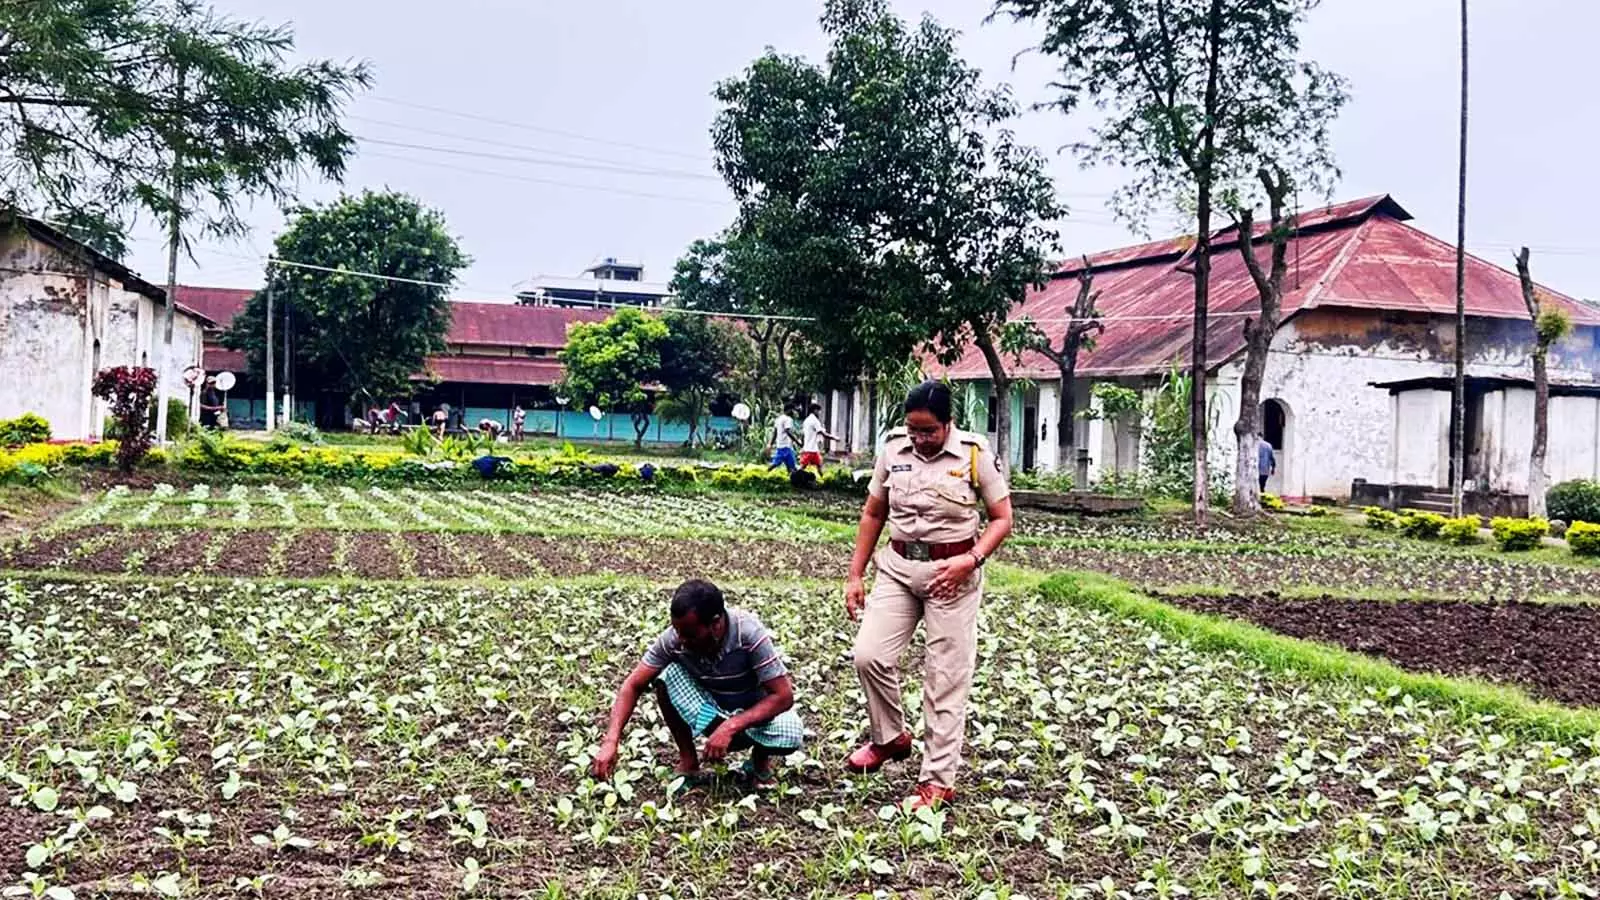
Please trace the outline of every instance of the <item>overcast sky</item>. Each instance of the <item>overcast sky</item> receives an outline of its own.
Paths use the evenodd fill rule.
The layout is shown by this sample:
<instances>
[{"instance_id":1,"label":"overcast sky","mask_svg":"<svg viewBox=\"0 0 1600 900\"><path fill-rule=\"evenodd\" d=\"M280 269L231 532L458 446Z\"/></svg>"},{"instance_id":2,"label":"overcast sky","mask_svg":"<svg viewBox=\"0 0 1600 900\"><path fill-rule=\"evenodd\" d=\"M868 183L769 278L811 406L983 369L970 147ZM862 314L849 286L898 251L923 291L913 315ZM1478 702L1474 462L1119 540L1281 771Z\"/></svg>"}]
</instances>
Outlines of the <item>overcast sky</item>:
<instances>
[{"instance_id":1,"label":"overcast sky","mask_svg":"<svg viewBox=\"0 0 1600 900\"><path fill-rule=\"evenodd\" d=\"M686 244L724 228L735 210L710 161L708 127L717 110L710 93L717 80L737 74L768 46L820 60L819 0L450 0L214 0L218 8L238 17L293 25L300 55L371 61L376 87L350 105L350 128L367 141L350 166L344 187L403 190L440 209L475 264L462 276L458 299L508 299L516 284L538 275L574 275L606 255L642 261L648 279L665 281ZM1600 32L1600 4L1589 0L1473 0L1472 115L1468 243L1478 254L1505 265L1515 244L1532 245L1536 278L1559 291L1600 300L1600 179L1595 173L1600 102L1593 90L1594 35ZM1351 79L1353 99L1335 129L1335 148L1344 176L1336 200L1389 192L1432 234L1454 241L1458 70L1456 0L1327 0L1304 32L1307 55ZM1018 134L1051 154L1058 189L1074 212L1062 230L1067 253L1116 247L1134 239L1105 209L1103 197L1119 184L1117 171L1084 170L1058 147L1081 134L1085 123L1040 110L1017 123ZM1048 99L1049 61L1015 57L1038 39L1035 27L982 22L989 5L981 0L897 0L895 7L909 18L928 13L963 32L962 51L993 83L1008 82L1024 104ZM208 245L180 267L181 282L254 288L283 217L263 203L251 213L255 231L247 242ZM135 235L133 266L155 282L165 278L159 233L145 225ZM339 187L309 182L301 190L307 201L336 197Z\"/></svg>"}]
</instances>

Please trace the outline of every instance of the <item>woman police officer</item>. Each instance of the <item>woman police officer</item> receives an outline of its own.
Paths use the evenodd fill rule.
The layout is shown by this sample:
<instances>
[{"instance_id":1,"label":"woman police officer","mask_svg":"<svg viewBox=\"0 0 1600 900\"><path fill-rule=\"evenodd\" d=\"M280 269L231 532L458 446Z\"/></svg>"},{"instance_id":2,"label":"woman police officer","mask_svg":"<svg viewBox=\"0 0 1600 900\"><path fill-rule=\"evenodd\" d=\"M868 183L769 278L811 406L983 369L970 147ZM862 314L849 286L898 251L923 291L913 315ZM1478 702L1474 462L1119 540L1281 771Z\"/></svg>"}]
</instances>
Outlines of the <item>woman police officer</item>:
<instances>
[{"instance_id":1,"label":"woman police officer","mask_svg":"<svg viewBox=\"0 0 1600 900\"><path fill-rule=\"evenodd\" d=\"M953 427L950 388L930 380L911 390L905 401L906 425L890 431L877 462L858 530L845 593L847 615L861 623L853 648L853 661L867 699L871 730L870 739L847 758L846 769L859 774L874 772L891 760L903 760L911 754L912 736L906 729L899 684L899 661L919 620L926 622L926 655L924 684L925 754L912 806L937 806L952 801L976 656L977 611L982 595L982 566L1012 529L1009 489L1000 464L982 437ZM865 572L886 522L890 531L890 543L876 554L877 577L869 596L862 585ZM979 504L987 511L988 525L980 534Z\"/></svg>"}]
</instances>

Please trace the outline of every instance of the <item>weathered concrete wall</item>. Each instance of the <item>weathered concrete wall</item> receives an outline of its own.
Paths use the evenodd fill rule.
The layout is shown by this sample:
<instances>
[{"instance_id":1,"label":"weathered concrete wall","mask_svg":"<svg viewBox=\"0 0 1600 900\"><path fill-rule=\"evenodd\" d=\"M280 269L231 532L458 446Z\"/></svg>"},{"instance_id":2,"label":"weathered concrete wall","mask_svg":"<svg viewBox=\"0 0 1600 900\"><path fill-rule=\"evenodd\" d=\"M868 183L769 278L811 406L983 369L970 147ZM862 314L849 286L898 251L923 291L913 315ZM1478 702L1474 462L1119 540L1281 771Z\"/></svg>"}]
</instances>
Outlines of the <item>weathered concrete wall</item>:
<instances>
[{"instance_id":1,"label":"weathered concrete wall","mask_svg":"<svg viewBox=\"0 0 1600 900\"><path fill-rule=\"evenodd\" d=\"M76 439L98 437L105 414L104 405L89 394L96 370L117 365L151 365L150 349L157 301L124 289L120 282L19 232L0 236L0 386L0 419L33 412L50 421L54 437ZM180 385L183 367L199 362L202 340L200 324L190 316L179 315L174 332L175 359L162 368Z\"/></svg>"},{"instance_id":2,"label":"weathered concrete wall","mask_svg":"<svg viewBox=\"0 0 1600 900\"><path fill-rule=\"evenodd\" d=\"M1527 388L1488 392L1484 399L1484 417L1478 438L1481 443L1486 487L1491 490L1522 494L1528 490L1534 416L1534 393ZM1551 397L1548 421L1547 470L1551 484L1577 478L1593 479L1600 476L1596 461L1600 458L1600 397Z\"/></svg>"}]
</instances>

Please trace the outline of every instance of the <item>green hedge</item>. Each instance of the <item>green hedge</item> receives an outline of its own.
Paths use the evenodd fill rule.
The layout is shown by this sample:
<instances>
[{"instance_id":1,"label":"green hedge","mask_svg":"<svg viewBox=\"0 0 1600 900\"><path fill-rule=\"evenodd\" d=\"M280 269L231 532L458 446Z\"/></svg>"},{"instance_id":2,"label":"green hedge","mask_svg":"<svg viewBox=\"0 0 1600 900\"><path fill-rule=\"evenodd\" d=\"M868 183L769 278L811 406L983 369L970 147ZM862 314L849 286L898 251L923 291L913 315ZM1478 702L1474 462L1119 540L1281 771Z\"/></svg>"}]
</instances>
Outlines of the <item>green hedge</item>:
<instances>
[{"instance_id":1,"label":"green hedge","mask_svg":"<svg viewBox=\"0 0 1600 900\"><path fill-rule=\"evenodd\" d=\"M1529 551L1538 548L1549 531L1549 523L1542 519L1525 519L1505 517L1501 517L1491 520L1491 527L1496 542L1502 551L1513 552Z\"/></svg>"},{"instance_id":2,"label":"green hedge","mask_svg":"<svg viewBox=\"0 0 1600 900\"><path fill-rule=\"evenodd\" d=\"M31 412L14 419L0 420L0 447L18 447L34 443L43 443L51 438L51 427L47 420Z\"/></svg>"},{"instance_id":3,"label":"green hedge","mask_svg":"<svg viewBox=\"0 0 1600 900\"><path fill-rule=\"evenodd\" d=\"M1547 492L1547 512L1550 518L1571 523L1577 522L1600 523L1600 481L1574 480L1555 485Z\"/></svg>"},{"instance_id":4,"label":"green hedge","mask_svg":"<svg viewBox=\"0 0 1600 900\"><path fill-rule=\"evenodd\" d=\"M1448 521L1447 517L1436 513L1414 510L1403 510L1397 524L1401 532L1406 536L1422 539L1435 539L1439 537L1443 528Z\"/></svg>"},{"instance_id":5,"label":"green hedge","mask_svg":"<svg viewBox=\"0 0 1600 900\"><path fill-rule=\"evenodd\" d=\"M1566 539L1572 552L1576 555L1588 557L1595 557L1600 556L1600 524L1579 521L1570 525L1566 533Z\"/></svg>"},{"instance_id":6,"label":"green hedge","mask_svg":"<svg viewBox=\"0 0 1600 900\"><path fill-rule=\"evenodd\" d=\"M1439 536L1446 542L1457 545L1465 546L1479 543L1480 519L1475 516L1465 516L1460 518L1454 518L1446 520L1439 530Z\"/></svg>"}]
</instances>

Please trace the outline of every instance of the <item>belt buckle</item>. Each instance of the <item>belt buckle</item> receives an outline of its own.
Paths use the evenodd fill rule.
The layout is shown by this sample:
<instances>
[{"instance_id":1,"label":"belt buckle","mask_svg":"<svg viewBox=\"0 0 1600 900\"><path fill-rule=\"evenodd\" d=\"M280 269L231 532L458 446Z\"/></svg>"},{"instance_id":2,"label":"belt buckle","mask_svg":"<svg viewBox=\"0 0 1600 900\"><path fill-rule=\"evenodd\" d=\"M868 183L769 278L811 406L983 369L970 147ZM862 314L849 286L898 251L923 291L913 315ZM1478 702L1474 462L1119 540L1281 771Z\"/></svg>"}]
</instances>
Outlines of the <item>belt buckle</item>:
<instances>
[{"instance_id":1,"label":"belt buckle","mask_svg":"<svg viewBox=\"0 0 1600 900\"><path fill-rule=\"evenodd\" d=\"M927 562L932 561L931 550L931 546L928 542L912 541L905 542L906 552L906 557L914 561L918 561Z\"/></svg>"}]
</instances>

